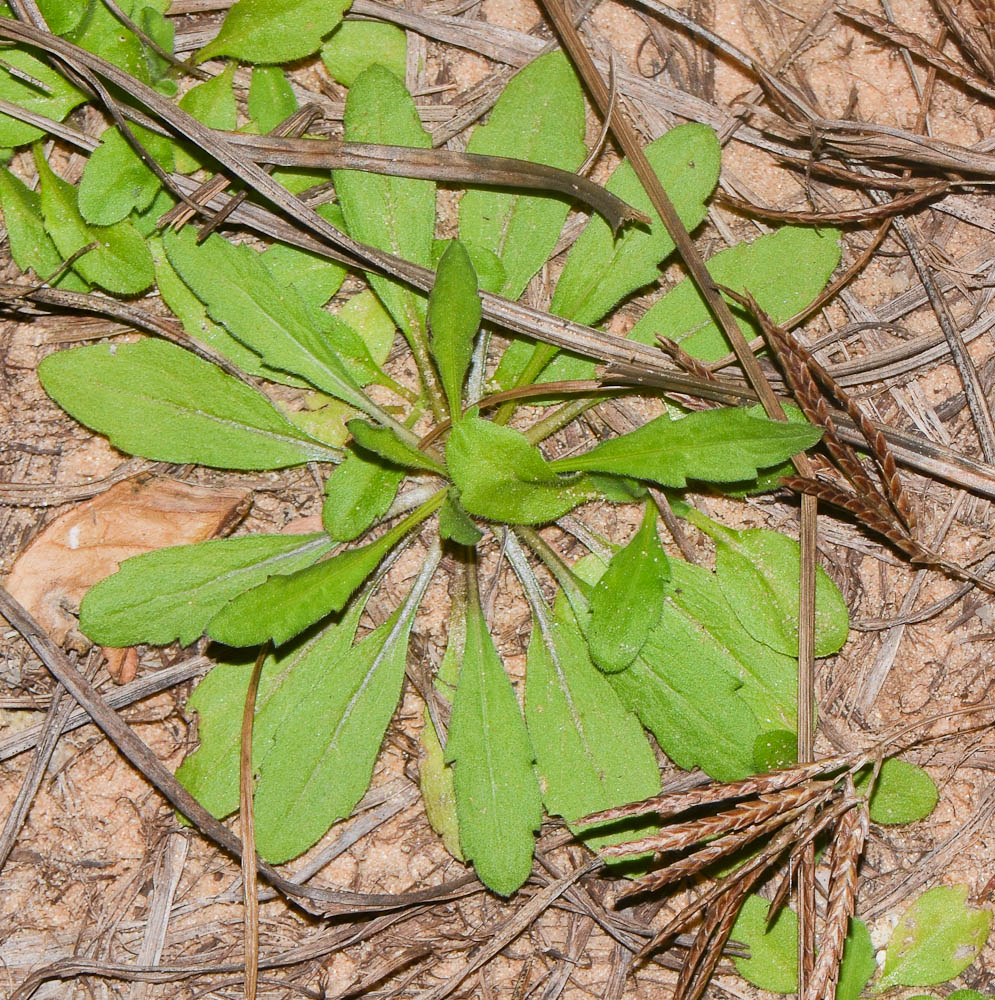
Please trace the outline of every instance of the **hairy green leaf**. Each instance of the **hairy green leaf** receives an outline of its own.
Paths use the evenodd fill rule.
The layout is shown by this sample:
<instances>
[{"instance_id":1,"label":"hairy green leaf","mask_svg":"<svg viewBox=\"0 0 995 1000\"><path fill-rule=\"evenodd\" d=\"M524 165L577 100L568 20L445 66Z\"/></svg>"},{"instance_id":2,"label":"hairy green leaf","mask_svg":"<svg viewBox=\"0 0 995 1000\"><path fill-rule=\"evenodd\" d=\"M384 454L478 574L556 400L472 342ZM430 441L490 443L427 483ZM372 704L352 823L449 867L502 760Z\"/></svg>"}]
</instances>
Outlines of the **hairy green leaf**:
<instances>
[{"instance_id":1,"label":"hairy green leaf","mask_svg":"<svg viewBox=\"0 0 995 1000\"><path fill-rule=\"evenodd\" d=\"M669 563L658 538L656 524L657 510L651 503L646 505L642 524L628 544L613 555L606 571L592 591L590 602L591 614L587 634L592 660L605 672L617 672L629 666L642 649L650 631L659 620L663 599L670 577Z\"/></svg>"},{"instance_id":2,"label":"hairy green leaf","mask_svg":"<svg viewBox=\"0 0 995 1000\"><path fill-rule=\"evenodd\" d=\"M835 1000L857 1000L876 970L875 951L866 923L852 916L844 946L835 996Z\"/></svg>"},{"instance_id":3,"label":"hairy green leaf","mask_svg":"<svg viewBox=\"0 0 995 1000\"><path fill-rule=\"evenodd\" d=\"M451 488L447 493L446 500L440 510L439 523L440 536L444 539L450 540L460 545L473 546L483 537L483 533L478 528L458 501L455 488Z\"/></svg>"},{"instance_id":4,"label":"hairy green leaf","mask_svg":"<svg viewBox=\"0 0 995 1000\"><path fill-rule=\"evenodd\" d=\"M276 66L258 66L253 69L249 88L247 105L249 114L261 133L269 132L291 115L298 109L298 102L284 70Z\"/></svg>"},{"instance_id":5,"label":"hairy green leaf","mask_svg":"<svg viewBox=\"0 0 995 1000\"><path fill-rule=\"evenodd\" d=\"M741 293L749 291L763 310L776 322L787 320L811 302L822 290L841 258L837 230L802 227L785 227L775 232L762 236L750 243L742 243L715 254L707 263L707 269L717 283ZM652 306L628 335L631 339L653 345L658 333L676 341L690 354L705 361L715 361L729 353L731 348L692 279L686 278ZM736 320L748 340L760 335L755 323L742 308L729 302Z\"/></svg>"},{"instance_id":6,"label":"hairy green leaf","mask_svg":"<svg viewBox=\"0 0 995 1000\"><path fill-rule=\"evenodd\" d=\"M460 838L464 856L472 862L479 878L493 891L506 896L520 888L530 875L534 845L533 833L541 826L542 804L533 766L534 754L515 695L490 636L479 603L474 600L467 607L466 645L452 710L445 758L453 767Z\"/></svg>"},{"instance_id":7,"label":"hairy green leaf","mask_svg":"<svg viewBox=\"0 0 995 1000\"><path fill-rule=\"evenodd\" d=\"M749 895L742 906L731 933L733 939L747 945L750 950L750 959L734 958L734 964L741 975L756 986L774 993L785 994L796 992L798 986L798 922L796 912L784 906L769 929L766 921L771 903L757 895Z\"/></svg>"},{"instance_id":8,"label":"hairy green leaf","mask_svg":"<svg viewBox=\"0 0 995 1000\"><path fill-rule=\"evenodd\" d=\"M897 758L889 758L883 762L870 796L869 813L872 821L884 825L896 825L919 821L930 814L938 802L939 792L934 782L927 772L911 763ZM857 790L866 796L872 777L872 771L866 770L856 781Z\"/></svg>"},{"instance_id":9,"label":"hairy green leaf","mask_svg":"<svg viewBox=\"0 0 995 1000\"><path fill-rule=\"evenodd\" d=\"M350 541L360 536L373 522L390 508L404 475L403 468L386 464L350 450L345 459L332 473L325 482L325 499L322 514L324 527L331 537L338 541Z\"/></svg>"},{"instance_id":10,"label":"hairy green leaf","mask_svg":"<svg viewBox=\"0 0 995 1000\"><path fill-rule=\"evenodd\" d=\"M372 292L367 290L352 297L338 312L338 318L357 331L367 345L370 355L378 365L383 365L388 357L395 338L396 328L390 314L384 309L379 300Z\"/></svg>"},{"instance_id":11,"label":"hairy green leaf","mask_svg":"<svg viewBox=\"0 0 995 1000\"><path fill-rule=\"evenodd\" d=\"M977 958L989 937L992 915L988 910L973 908L967 905L969 887L965 885L938 886L925 892L906 910L893 932L887 948L883 974L877 985L881 991L898 986L926 986L944 982L958 975Z\"/></svg>"},{"instance_id":12,"label":"hairy green leaf","mask_svg":"<svg viewBox=\"0 0 995 1000\"><path fill-rule=\"evenodd\" d=\"M676 420L666 414L651 421L635 431L603 442L590 451L551 462L550 467L557 472L596 471L654 481L665 486L685 487L689 478L719 483L746 479L755 475L758 469L775 464L815 443L821 437L821 430L809 424L801 425L755 418L739 407L695 412Z\"/></svg>"},{"instance_id":13,"label":"hairy green leaf","mask_svg":"<svg viewBox=\"0 0 995 1000\"><path fill-rule=\"evenodd\" d=\"M395 25L377 21L344 21L335 28L321 49L321 58L332 77L344 86L351 87L360 73L375 63L383 66L400 78L404 77L406 68L407 46L405 33Z\"/></svg>"},{"instance_id":14,"label":"hairy green leaf","mask_svg":"<svg viewBox=\"0 0 995 1000\"><path fill-rule=\"evenodd\" d=\"M337 26L349 4L348 0L239 0L228 12L217 36L197 53L198 63L224 54L246 62L271 64L300 59L317 51L323 38Z\"/></svg>"},{"instance_id":15,"label":"hairy green leaf","mask_svg":"<svg viewBox=\"0 0 995 1000\"><path fill-rule=\"evenodd\" d=\"M323 306L334 296L341 286L346 273L345 268L318 255L286 244L274 243L258 257L275 281L280 285L294 289L311 309L318 309Z\"/></svg>"},{"instance_id":16,"label":"hairy green leaf","mask_svg":"<svg viewBox=\"0 0 995 1000\"><path fill-rule=\"evenodd\" d=\"M145 290L154 280L152 259L144 240L129 222L120 222L110 226L88 226L79 212L76 189L52 172L39 147L35 147L35 158L40 180L41 208L47 230L60 253L67 258L91 243L96 244L95 248L80 257L72 266L85 280L119 295L134 295Z\"/></svg>"},{"instance_id":17,"label":"hairy green leaf","mask_svg":"<svg viewBox=\"0 0 995 1000\"><path fill-rule=\"evenodd\" d=\"M95 431L106 435L122 451L162 461L199 464L231 469L273 469L319 461L335 461L340 454L310 438L283 417L264 395L188 352L165 341L145 340L136 343L96 345L60 352L43 360L38 369L43 388L71 415Z\"/></svg>"},{"instance_id":18,"label":"hairy green leaf","mask_svg":"<svg viewBox=\"0 0 995 1000\"><path fill-rule=\"evenodd\" d=\"M486 124L474 130L466 150L471 153L507 156L569 170L575 169L584 159L585 112L580 84L564 53L557 51L536 58L510 80L494 107ZM571 204L563 198L475 188L463 195L459 209L460 238L492 250L504 265L505 281L496 292L516 300L552 252Z\"/></svg>"},{"instance_id":19,"label":"hairy green leaf","mask_svg":"<svg viewBox=\"0 0 995 1000\"><path fill-rule=\"evenodd\" d=\"M544 629L536 624L529 643L526 682L525 715L541 781L543 801L549 814L561 816L569 823L589 813L656 795L660 789L660 772L654 754L635 715L625 708L608 682L591 663L584 639L569 615L561 614ZM630 828L607 835L585 830L584 840L593 848L655 833L658 825L651 821L640 824L638 832Z\"/></svg>"},{"instance_id":20,"label":"hairy green leaf","mask_svg":"<svg viewBox=\"0 0 995 1000\"><path fill-rule=\"evenodd\" d=\"M453 419L458 419L462 410L462 391L481 317L481 304L478 292L477 276L466 250L459 241L452 241L439 263L435 281L428 303L428 320L432 336L431 347Z\"/></svg>"},{"instance_id":21,"label":"hairy green leaf","mask_svg":"<svg viewBox=\"0 0 995 1000\"><path fill-rule=\"evenodd\" d=\"M363 420L357 418L348 422L348 427L358 447L374 454L392 464L403 467L434 472L440 475L445 475L445 467L430 455L404 442L390 429L376 427Z\"/></svg>"},{"instance_id":22,"label":"hairy green leaf","mask_svg":"<svg viewBox=\"0 0 995 1000\"><path fill-rule=\"evenodd\" d=\"M11 68L0 68L0 99L55 121L62 121L71 110L86 100L86 96L47 64L23 48L6 48L3 54L4 63ZM41 129L4 114L0 114L0 147L14 147L43 138L45 134ZM12 69L27 75L28 80L15 76ZM36 80L42 87L35 86L29 80Z\"/></svg>"},{"instance_id":23,"label":"hairy green leaf","mask_svg":"<svg viewBox=\"0 0 995 1000\"><path fill-rule=\"evenodd\" d=\"M222 73L189 89L179 101L179 107L204 124L214 129L233 130L237 127L237 106L233 88L234 76L237 65L234 61L225 67Z\"/></svg>"},{"instance_id":24,"label":"hairy green leaf","mask_svg":"<svg viewBox=\"0 0 995 1000\"><path fill-rule=\"evenodd\" d=\"M214 539L195 544L172 547L136 556L121 563L119 570L89 589L80 606L80 629L95 642L109 646L120 647L143 643L164 645L176 640L186 646L202 635L208 622L231 598L265 581L270 574L291 572L309 565L330 550L332 544L326 535L252 535L228 539Z\"/></svg>"},{"instance_id":25,"label":"hairy green leaf","mask_svg":"<svg viewBox=\"0 0 995 1000\"><path fill-rule=\"evenodd\" d=\"M536 447L521 432L478 418L474 409L454 426L447 443L446 454L447 466L454 482L461 492L461 504L471 514L506 523L531 524L551 521L597 494L579 477L566 478L558 476Z\"/></svg>"}]
</instances>

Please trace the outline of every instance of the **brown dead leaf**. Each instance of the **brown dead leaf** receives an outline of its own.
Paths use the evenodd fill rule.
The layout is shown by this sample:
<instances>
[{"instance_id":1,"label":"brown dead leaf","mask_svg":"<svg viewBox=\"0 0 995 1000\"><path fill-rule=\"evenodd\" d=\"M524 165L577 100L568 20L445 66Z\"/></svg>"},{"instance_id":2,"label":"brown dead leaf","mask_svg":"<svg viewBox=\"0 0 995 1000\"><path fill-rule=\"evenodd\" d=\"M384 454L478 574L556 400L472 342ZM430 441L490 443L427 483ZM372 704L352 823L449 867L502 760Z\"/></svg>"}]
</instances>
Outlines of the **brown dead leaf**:
<instances>
[{"instance_id":1,"label":"brown dead leaf","mask_svg":"<svg viewBox=\"0 0 995 1000\"><path fill-rule=\"evenodd\" d=\"M6 582L7 590L25 606L58 644L82 645L74 616L87 589L115 571L122 560L163 547L197 542L232 531L246 513L252 491L234 488L209 488L186 484L175 479L145 475L121 482L94 498L77 505L48 524L19 555ZM109 672L123 684L133 678L138 662L133 649L106 650Z\"/></svg>"}]
</instances>

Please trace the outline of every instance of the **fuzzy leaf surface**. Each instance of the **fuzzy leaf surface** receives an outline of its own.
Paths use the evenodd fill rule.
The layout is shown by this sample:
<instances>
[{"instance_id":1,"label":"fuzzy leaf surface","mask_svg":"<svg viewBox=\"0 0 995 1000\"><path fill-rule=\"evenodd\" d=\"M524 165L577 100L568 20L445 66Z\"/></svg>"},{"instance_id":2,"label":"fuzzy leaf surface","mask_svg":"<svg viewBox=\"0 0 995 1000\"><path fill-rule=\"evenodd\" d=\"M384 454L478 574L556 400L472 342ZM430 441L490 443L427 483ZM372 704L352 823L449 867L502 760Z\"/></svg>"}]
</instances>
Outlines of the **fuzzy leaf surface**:
<instances>
[{"instance_id":1,"label":"fuzzy leaf surface","mask_svg":"<svg viewBox=\"0 0 995 1000\"><path fill-rule=\"evenodd\" d=\"M466 250L459 241L452 241L440 260L428 305L428 320L431 333L431 348L453 418L457 420L462 410L462 396L463 384L473 351L474 340L480 325L481 309L476 272Z\"/></svg>"},{"instance_id":2,"label":"fuzzy leaf surface","mask_svg":"<svg viewBox=\"0 0 995 1000\"><path fill-rule=\"evenodd\" d=\"M400 79L406 74L407 44L405 33L395 25L377 21L344 21L335 28L321 49L321 58L332 77L345 87L351 87L360 73L375 63L382 65Z\"/></svg>"},{"instance_id":3,"label":"fuzzy leaf surface","mask_svg":"<svg viewBox=\"0 0 995 1000\"><path fill-rule=\"evenodd\" d=\"M335 461L340 454L308 437L279 413L265 396L187 351L167 342L152 339L129 344L101 344L60 352L43 360L38 369L43 388L73 417L103 435L124 452L158 460L235 469L275 469L317 461Z\"/></svg>"},{"instance_id":4,"label":"fuzzy leaf surface","mask_svg":"<svg viewBox=\"0 0 995 1000\"><path fill-rule=\"evenodd\" d=\"M471 514L506 523L531 524L551 521L597 494L579 478L568 479L557 475L553 467L521 432L478 418L472 410L454 426L447 443L446 456L449 472L460 491L462 505Z\"/></svg>"},{"instance_id":5,"label":"fuzzy leaf surface","mask_svg":"<svg viewBox=\"0 0 995 1000\"><path fill-rule=\"evenodd\" d=\"M46 89L42 90L5 69L0 74L0 99L55 121L62 121L71 110L86 100L86 96L47 64L22 48L7 48L4 53L4 62L42 84ZM0 147L15 147L44 138L45 134L38 128L4 114L0 114Z\"/></svg>"},{"instance_id":6,"label":"fuzzy leaf surface","mask_svg":"<svg viewBox=\"0 0 995 1000\"><path fill-rule=\"evenodd\" d=\"M798 987L798 917L792 909L784 906L768 931L766 918L771 904L760 896L750 894L746 899L735 922L731 937L749 947L751 955L750 959L734 958L733 962L741 975L756 986L774 993L787 994L796 992Z\"/></svg>"},{"instance_id":7,"label":"fuzzy leaf surface","mask_svg":"<svg viewBox=\"0 0 995 1000\"><path fill-rule=\"evenodd\" d=\"M884 825L895 825L916 822L928 816L936 806L939 796L938 788L928 773L916 765L898 758L890 758L884 761L870 797L869 812L871 821ZM871 776L869 772L859 777L856 783L857 791L866 795Z\"/></svg>"},{"instance_id":8,"label":"fuzzy leaf surface","mask_svg":"<svg viewBox=\"0 0 995 1000\"><path fill-rule=\"evenodd\" d=\"M321 533L304 535L257 535L220 539L162 549L125 560L118 571L89 589L80 606L80 630L104 646L121 647L142 643L164 645L177 640L185 647L202 635L208 622L230 599L266 580L271 574L292 572L311 564L331 549L329 538Z\"/></svg>"},{"instance_id":9,"label":"fuzzy leaf surface","mask_svg":"<svg viewBox=\"0 0 995 1000\"><path fill-rule=\"evenodd\" d=\"M439 522L439 531L441 537L461 545L473 546L484 536L459 502L455 489L450 489L447 493L446 499L440 511Z\"/></svg>"},{"instance_id":10,"label":"fuzzy leaf surface","mask_svg":"<svg viewBox=\"0 0 995 1000\"><path fill-rule=\"evenodd\" d=\"M251 119L255 122L261 133L268 133L298 109L298 102L284 70L277 66L257 66L253 68L249 87L247 108Z\"/></svg>"},{"instance_id":11,"label":"fuzzy leaf surface","mask_svg":"<svg viewBox=\"0 0 995 1000\"><path fill-rule=\"evenodd\" d=\"M989 937L992 915L988 910L971 908L967 903L969 887L965 885L937 886L925 892L906 910L891 936L887 948L883 974L877 985L881 991L899 986L928 986L944 982L958 975L977 958Z\"/></svg>"},{"instance_id":12,"label":"fuzzy leaf surface","mask_svg":"<svg viewBox=\"0 0 995 1000\"><path fill-rule=\"evenodd\" d=\"M531 874L535 832L541 826L542 804L533 765L534 754L515 694L489 633L478 603L468 605L465 650L451 716L445 759L452 765L462 852L473 864L479 878L493 891L506 896L520 888Z\"/></svg>"},{"instance_id":13,"label":"fuzzy leaf surface","mask_svg":"<svg viewBox=\"0 0 995 1000\"><path fill-rule=\"evenodd\" d=\"M413 447L402 440L390 429L377 427L359 418L348 421L348 427L358 447L374 454L394 465L403 467L429 471L441 475L446 475L445 467L425 452Z\"/></svg>"},{"instance_id":14,"label":"fuzzy leaf surface","mask_svg":"<svg viewBox=\"0 0 995 1000\"><path fill-rule=\"evenodd\" d=\"M350 450L345 459L326 480L322 520L327 533L336 541L350 541L360 536L373 522L390 508L404 475L403 468L386 464Z\"/></svg>"},{"instance_id":15,"label":"fuzzy leaf surface","mask_svg":"<svg viewBox=\"0 0 995 1000\"><path fill-rule=\"evenodd\" d=\"M821 430L809 424L801 425L755 418L738 407L695 412L675 421L665 414L649 422L637 430L603 442L589 452L548 463L556 472L595 471L654 481L664 486L685 487L689 478L719 483L755 477L758 469L773 465L814 444L821 437Z\"/></svg>"},{"instance_id":16,"label":"fuzzy leaf surface","mask_svg":"<svg viewBox=\"0 0 995 1000\"><path fill-rule=\"evenodd\" d=\"M573 171L584 159L585 110L580 84L565 55L559 51L540 56L512 77L491 112L486 125L476 127L466 149L471 153L507 156ZM464 194L459 207L460 238L493 250L505 268L505 283L495 292L517 300L532 277L551 255L571 204L564 198L498 191L491 189L471 189Z\"/></svg>"}]
</instances>

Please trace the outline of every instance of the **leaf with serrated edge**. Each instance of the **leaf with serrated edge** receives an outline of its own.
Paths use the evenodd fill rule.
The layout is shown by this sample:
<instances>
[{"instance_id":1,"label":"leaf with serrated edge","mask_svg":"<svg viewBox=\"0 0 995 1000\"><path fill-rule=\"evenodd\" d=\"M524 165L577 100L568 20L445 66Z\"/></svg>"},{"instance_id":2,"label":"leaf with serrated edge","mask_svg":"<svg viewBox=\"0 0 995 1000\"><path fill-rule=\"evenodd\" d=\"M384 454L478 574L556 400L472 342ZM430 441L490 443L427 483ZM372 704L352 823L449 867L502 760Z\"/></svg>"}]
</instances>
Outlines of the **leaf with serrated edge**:
<instances>
[{"instance_id":1,"label":"leaf with serrated edge","mask_svg":"<svg viewBox=\"0 0 995 1000\"><path fill-rule=\"evenodd\" d=\"M587 634L592 660L605 672L617 672L629 666L642 649L650 631L659 619L663 599L670 577L669 564L658 538L656 525L657 515L656 509L651 503L646 505L642 523L629 543L613 555L606 571L592 591L590 601L591 614Z\"/></svg>"},{"instance_id":2,"label":"leaf with serrated edge","mask_svg":"<svg viewBox=\"0 0 995 1000\"><path fill-rule=\"evenodd\" d=\"M435 183L430 181L370 174L357 171L335 170L333 179L350 236L362 242L393 253L422 266L431 267L431 251L435 225ZM375 64L359 75L348 94L344 123L344 139L348 141L399 145L420 148L431 148L431 137L422 127L413 101L400 80L384 67ZM369 275L369 282L409 340L422 338L424 334L425 299L407 287L385 277Z\"/></svg>"},{"instance_id":3,"label":"leaf with serrated edge","mask_svg":"<svg viewBox=\"0 0 995 1000\"><path fill-rule=\"evenodd\" d=\"M882 991L898 986L928 986L944 982L957 976L977 958L988 939L992 917L991 911L967 906L969 887L965 885L938 886L925 892L906 910L892 934L887 947L883 975L876 986Z\"/></svg>"},{"instance_id":4,"label":"leaf with serrated edge","mask_svg":"<svg viewBox=\"0 0 995 1000\"><path fill-rule=\"evenodd\" d=\"M404 442L391 429L376 427L363 420L356 418L348 422L348 427L358 447L378 456L390 463L402 467L433 472L445 476L445 467L430 455Z\"/></svg>"},{"instance_id":5,"label":"leaf with serrated edge","mask_svg":"<svg viewBox=\"0 0 995 1000\"><path fill-rule=\"evenodd\" d=\"M431 348L452 415L457 420L462 410L462 390L481 316L481 307L476 273L465 248L459 241L452 241L439 263L428 306L428 320L431 333Z\"/></svg>"},{"instance_id":6,"label":"leaf with serrated edge","mask_svg":"<svg viewBox=\"0 0 995 1000\"><path fill-rule=\"evenodd\" d=\"M787 320L811 302L822 290L840 260L839 234L836 230L801 227L784 227L748 243L740 243L716 254L707 261L707 269L717 283L741 293L749 291L764 311L777 323ZM628 335L630 339L651 345L658 333L678 342L692 356L708 362L718 360L732 350L717 326L709 308L692 279L687 278L672 289L648 310ZM729 305L747 341L761 334L754 321L736 304Z\"/></svg>"},{"instance_id":7,"label":"leaf with serrated edge","mask_svg":"<svg viewBox=\"0 0 995 1000\"><path fill-rule=\"evenodd\" d=\"M446 458L450 475L460 491L462 505L471 514L502 522L522 524L542 523L554 520L597 494L580 478L567 479L558 476L536 447L521 432L480 419L472 409L454 427L447 443Z\"/></svg>"},{"instance_id":8,"label":"leaf with serrated edge","mask_svg":"<svg viewBox=\"0 0 995 1000\"><path fill-rule=\"evenodd\" d=\"M335 28L349 4L349 0L239 0L228 12L217 36L197 53L198 63L224 54L245 62L271 64L300 59L317 51L323 38Z\"/></svg>"},{"instance_id":9,"label":"leaf with serrated edge","mask_svg":"<svg viewBox=\"0 0 995 1000\"><path fill-rule=\"evenodd\" d=\"M541 825L542 804L533 766L534 755L515 694L490 636L478 600L468 601L466 645L451 717L445 758L453 767L461 846L465 857L471 861L481 882L500 895L510 895L524 884L531 872L535 833Z\"/></svg>"},{"instance_id":10,"label":"leaf with serrated edge","mask_svg":"<svg viewBox=\"0 0 995 1000\"><path fill-rule=\"evenodd\" d=\"M583 97L577 77L563 52L552 52L537 58L511 78L490 114L487 124L474 129L467 147L467 152L511 157L573 171L585 157L585 117ZM505 280L498 293L517 300L530 280L551 255L570 207L568 199L476 188L465 193L459 205L460 238L492 250L504 265Z\"/></svg>"},{"instance_id":11,"label":"leaf with serrated edge","mask_svg":"<svg viewBox=\"0 0 995 1000\"><path fill-rule=\"evenodd\" d=\"M821 430L809 424L801 425L755 418L738 408L725 408L692 413L676 420L664 414L635 431L603 442L590 451L548 463L556 471L600 471L653 481L665 486L685 487L689 478L718 483L753 478L759 469L775 464L815 444L821 436Z\"/></svg>"},{"instance_id":12,"label":"leaf with serrated edge","mask_svg":"<svg viewBox=\"0 0 995 1000\"><path fill-rule=\"evenodd\" d=\"M343 461L325 481L325 499L322 512L323 523L330 536L338 541L350 541L360 536L373 522L390 508L404 475L403 469L364 456L351 450Z\"/></svg>"},{"instance_id":13,"label":"leaf with serrated edge","mask_svg":"<svg viewBox=\"0 0 995 1000\"><path fill-rule=\"evenodd\" d=\"M317 461L336 461L341 454L308 437L279 413L264 395L183 349L164 341L144 340L137 343L96 345L59 352L43 360L37 369L44 389L72 416L95 431L106 435L112 444L126 452L161 461L198 464L231 469L275 469Z\"/></svg>"},{"instance_id":14,"label":"leaf with serrated edge","mask_svg":"<svg viewBox=\"0 0 995 1000\"><path fill-rule=\"evenodd\" d=\"M276 572L292 572L314 562L332 548L331 540L323 534L299 535L251 535L237 538L215 539L196 544L170 547L122 561L119 570L89 589L80 606L80 628L90 639L105 646L120 647L142 643L165 645L176 640L185 647L201 636L213 615L236 595L257 585Z\"/></svg>"},{"instance_id":15,"label":"leaf with serrated edge","mask_svg":"<svg viewBox=\"0 0 995 1000\"><path fill-rule=\"evenodd\" d=\"M876 970L875 950L866 924L853 916L850 921L849 931L845 941L835 996L835 1000L858 1000L864 989Z\"/></svg>"},{"instance_id":16,"label":"leaf with serrated edge","mask_svg":"<svg viewBox=\"0 0 995 1000\"><path fill-rule=\"evenodd\" d=\"M768 929L767 919L770 903L758 895L750 895L745 899L730 936L750 948L750 959L734 958L734 964L741 975L758 988L781 994L794 993L798 987L798 922L796 912L785 906Z\"/></svg>"},{"instance_id":17,"label":"leaf with serrated edge","mask_svg":"<svg viewBox=\"0 0 995 1000\"><path fill-rule=\"evenodd\" d=\"M143 291L153 282L154 274L151 256L143 238L129 222L120 222L110 226L89 226L78 210L76 189L53 173L39 148L35 146L35 158L40 180L41 207L47 230L60 253L67 258L91 243L96 244L95 248L84 254L73 264L73 268L86 280L116 294L133 295Z\"/></svg>"},{"instance_id":18,"label":"leaf with serrated edge","mask_svg":"<svg viewBox=\"0 0 995 1000\"><path fill-rule=\"evenodd\" d=\"M591 663L584 640L568 614L549 621L546 633L536 624L529 642L526 679L525 714L540 777L544 804L549 814L562 816L568 823L590 813L656 795L661 788L660 771L644 731L635 716L625 708L604 676ZM631 828L605 836L586 830L583 838L591 849L656 833L657 825L651 820L641 823L637 832Z\"/></svg>"}]
</instances>

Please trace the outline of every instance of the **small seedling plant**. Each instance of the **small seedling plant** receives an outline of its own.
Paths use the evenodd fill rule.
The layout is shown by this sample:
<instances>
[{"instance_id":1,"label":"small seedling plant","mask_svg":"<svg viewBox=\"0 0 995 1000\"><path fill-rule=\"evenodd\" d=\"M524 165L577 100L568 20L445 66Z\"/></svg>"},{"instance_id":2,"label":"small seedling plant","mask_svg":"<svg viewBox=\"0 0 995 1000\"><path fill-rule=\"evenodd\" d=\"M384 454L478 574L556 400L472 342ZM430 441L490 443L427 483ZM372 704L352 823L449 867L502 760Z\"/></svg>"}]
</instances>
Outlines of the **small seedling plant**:
<instances>
[{"instance_id":1,"label":"small seedling plant","mask_svg":"<svg viewBox=\"0 0 995 1000\"><path fill-rule=\"evenodd\" d=\"M279 470L310 464L323 483L323 531L306 534L243 534L130 558L86 595L80 610L81 631L106 647L213 640L218 662L187 702L199 719L199 743L177 777L219 819L238 810L241 718L255 650L264 647L252 743L256 842L261 857L277 864L301 855L353 809L369 785L387 728L402 694L414 620L437 573L453 595L446 649L426 695L421 784L428 816L448 848L498 894L512 894L527 880L543 812L561 818L595 849L653 834L660 824L642 816L625 829L579 826L579 818L657 794L662 782L651 735L670 761L727 783L792 762L797 721L798 544L773 530L727 528L691 506L689 490L743 495L776 489L791 456L816 445L822 433L795 411L788 422L770 421L755 408L692 409L645 395L631 430L566 450L562 433L605 398L591 360L523 338L501 341L481 318L480 289L517 301L542 269L556 273L549 312L587 326L607 322L616 306L656 284L674 246L627 162L614 169L607 190L650 218L617 231L594 213L562 259L554 253L574 203L561 196L491 187L464 191L450 238L441 239L435 181L351 170L277 166L273 174L293 196L327 195L318 213L353 239L436 272L428 297L389 275L368 273L364 289L343 294L344 267L294 244L246 240L238 209L204 240L193 225L163 227L182 177L204 178L213 164L196 147L140 125L109 124L91 150L78 186L63 180L37 123L0 115L0 145L32 148L0 176L0 197L14 260L24 272L70 294L130 298L155 290L186 333L188 347L157 338L95 344L50 355L39 367L43 387L69 414L132 456L232 470ZM344 141L429 150L431 143L403 81L405 35L389 24L340 21L344 5L239 0L197 60L215 71L193 87L168 59L173 31L163 4L121 3L128 25L103 6L47 0L38 4L55 34L101 56L177 103L180 110L215 130L269 133L301 110L281 63L320 52L325 68L347 90ZM511 79L486 122L469 133L468 152L576 171L587 154L582 89L562 53L539 57ZM714 254L708 264L719 285L750 293L775 322L795 314L821 291L840 259L836 232L789 226ZM689 232L701 225L720 170L720 146L709 127L678 125L646 148L648 157ZM730 349L693 284L685 279L653 303L628 335L644 344L664 335L699 362L715 361ZM479 568L497 555L509 562L532 620L524 678L508 676L496 640ZM59 122L88 97L35 51L18 47L4 57L21 72L0 74L1 98ZM840 593L820 569L817 582L816 653L826 657L843 647L849 623ZM661 511L698 529L714 542L714 570L665 551L658 529ZM419 568L377 628L361 626L369 602L406 549L417 552ZM636 508L638 526L629 537L605 538L582 523L590 505ZM591 554L570 563L551 542L558 523L582 542ZM738 938L766 923L747 908ZM748 314L736 313L747 337L757 333Z\"/></svg>"}]
</instances>

